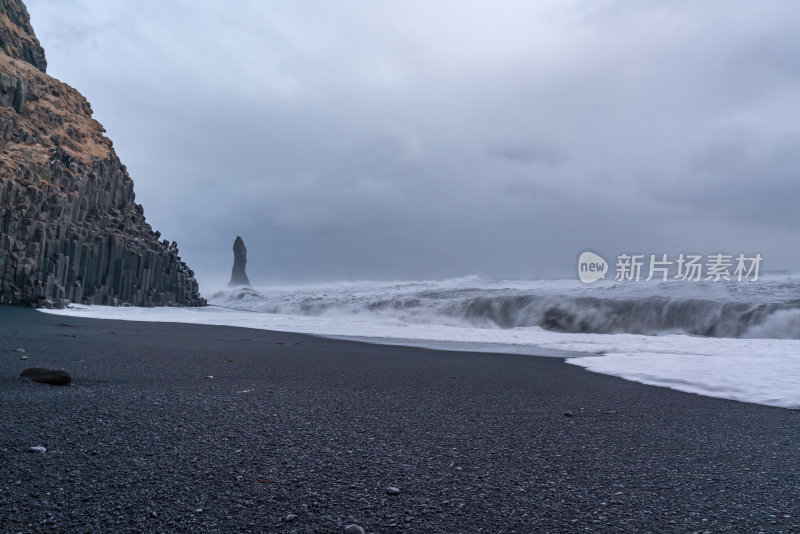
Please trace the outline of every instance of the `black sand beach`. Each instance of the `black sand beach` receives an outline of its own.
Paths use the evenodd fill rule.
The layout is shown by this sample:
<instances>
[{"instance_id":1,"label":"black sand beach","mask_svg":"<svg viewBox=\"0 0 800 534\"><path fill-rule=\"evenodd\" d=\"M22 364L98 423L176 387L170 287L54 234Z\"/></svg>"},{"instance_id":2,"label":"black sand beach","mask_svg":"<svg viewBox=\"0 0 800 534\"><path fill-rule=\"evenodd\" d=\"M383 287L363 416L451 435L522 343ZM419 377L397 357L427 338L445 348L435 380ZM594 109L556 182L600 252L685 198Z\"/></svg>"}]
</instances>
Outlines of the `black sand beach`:
<instances>
[{"instance_id":1,"label":"black sand beach","mask_svg":"<svg viewBox=\"0 0 800 534\"><path fill-rule=\"evenodd\" d=\"M425 532L800 532L800 412L697 396L590 373L554 358L436 351L327 340L310 336L223 327L91 320L53 316L27 309L0 307L0 532L340 532L352 522L374 533ZM65 368L73 377L71 386L50 386L24 381L18 376L25 367ZM48 448L46 453L26 452L36 444ZM399 495L387 495L389 485L400 488Z\"/></svg>"}]
</instances>

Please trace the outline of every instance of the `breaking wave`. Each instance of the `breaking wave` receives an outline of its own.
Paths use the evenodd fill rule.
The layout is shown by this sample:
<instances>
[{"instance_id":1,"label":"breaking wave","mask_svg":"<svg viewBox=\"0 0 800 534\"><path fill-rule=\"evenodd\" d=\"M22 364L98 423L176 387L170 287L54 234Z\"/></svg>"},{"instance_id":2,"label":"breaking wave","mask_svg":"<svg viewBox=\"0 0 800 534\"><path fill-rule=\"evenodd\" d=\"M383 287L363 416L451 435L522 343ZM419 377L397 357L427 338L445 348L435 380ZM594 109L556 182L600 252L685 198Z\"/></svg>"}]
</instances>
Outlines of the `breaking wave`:
<instances>
[{"instance_id":1,"label":"breaking wave","mask_svg":"<svg viewBox=\"0 0 800 534\"><path fill-rule=\"evenodd\" d=\"M609 334L621 333L655 335L680 333L707 337L800 339L800 278L791 276L770 277L754 282L719 284L690 284L681 282L628 284L602 283L596 286L584 286L571 280L495 281L472 276L453 280L385 283L377 282L343 283L313 286L258 288L238 288L217 292L210 300L211 304L227 308L272 314L314 316L375 316L398 323L425 324L505 329L536 327L555 332Z\"/></svg>"}]
</instances>

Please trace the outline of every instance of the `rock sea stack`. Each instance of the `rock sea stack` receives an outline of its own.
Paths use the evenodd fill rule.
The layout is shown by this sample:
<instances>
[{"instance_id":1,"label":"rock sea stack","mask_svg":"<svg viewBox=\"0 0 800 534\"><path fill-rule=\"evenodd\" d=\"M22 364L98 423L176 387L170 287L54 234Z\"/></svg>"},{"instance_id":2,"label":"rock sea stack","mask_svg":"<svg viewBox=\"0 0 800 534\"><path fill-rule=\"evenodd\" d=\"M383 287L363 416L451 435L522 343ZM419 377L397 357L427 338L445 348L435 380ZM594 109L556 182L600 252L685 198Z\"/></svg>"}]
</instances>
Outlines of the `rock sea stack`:
<instances>
[{"instance_id":1,"label":"rock sea stack","mask_svg":"<svg viewBox=\"0 0 800 534\"><path fill-rule=\"evenodd\" d=\"M143 207L135 202L132 178L116 155L111 140L104 136L105 129L92 118L92 107L77 90L47 75L45 53L34 33L25 4L18 0L0 0L0 303L62 307L71 302L90 304L151 306L168 305L204 306L193 271L180 258L177 244L166 240L146 222Z\"/></svg>"},{"instance_id":2,"label":"rock sea stack","mask_svg":"<svg viewBox=\"0 0 800 534\"><path fill-rule=\"evenodd\" d=\"M250 282L245 271L246 263L247 262L246 255L247 251L244 243L241 237L237 236L233 246L234 260L231 279L229 283L229 287L238 286L250 286Z\"/></svg>"}]
</instances>

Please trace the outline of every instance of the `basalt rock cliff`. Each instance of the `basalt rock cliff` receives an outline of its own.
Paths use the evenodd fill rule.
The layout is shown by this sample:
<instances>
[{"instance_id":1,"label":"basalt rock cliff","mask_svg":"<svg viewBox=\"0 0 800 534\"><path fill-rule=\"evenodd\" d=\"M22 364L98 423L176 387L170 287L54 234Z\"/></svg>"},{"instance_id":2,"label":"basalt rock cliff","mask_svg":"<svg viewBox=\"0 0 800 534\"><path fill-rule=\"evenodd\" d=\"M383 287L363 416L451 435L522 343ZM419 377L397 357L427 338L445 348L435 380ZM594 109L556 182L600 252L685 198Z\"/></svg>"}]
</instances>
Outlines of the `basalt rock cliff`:
<instances>
[{"instance_id":1,"label":"basalt rock cliff","mask_svg":"<svg viewBox=\"0 0 800 534\"><path fill-rule=\"evenodd\" d=\"M90 103L75 89L47 75L45 54L31 27L26 7L20 0L0 0L0 303L24 303L49 306L74 302L98 304L154 306L163 305L204 305L193 273L180 258L176 243L165 240L145 220L142 206L135 202L132 179L117 156L102 126L92 118Z\"/></svg>"}]
</instances>

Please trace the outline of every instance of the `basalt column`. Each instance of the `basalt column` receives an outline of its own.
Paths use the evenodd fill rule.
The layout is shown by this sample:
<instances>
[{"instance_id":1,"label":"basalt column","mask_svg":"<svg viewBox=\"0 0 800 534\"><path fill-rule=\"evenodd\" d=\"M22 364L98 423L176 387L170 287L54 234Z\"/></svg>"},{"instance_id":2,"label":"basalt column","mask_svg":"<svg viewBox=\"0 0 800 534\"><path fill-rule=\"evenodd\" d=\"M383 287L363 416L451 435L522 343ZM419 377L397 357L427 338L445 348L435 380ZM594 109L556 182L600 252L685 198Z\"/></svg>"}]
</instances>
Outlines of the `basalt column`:
<instances>
[{"instance_id":1,"label":"basalt column","mask_svg":"<svg viewBox=\"0 0 800 534\"><path fill-rule=\"evenodd\" d=\"M177 244L166 240L145 221L143 206L136 204L132 179L118 157L102 126L92 118L92 107L77 90L47 75L44 51L35 35L25 6L20 0L0 0L0 303L25 303L59 307L69 302L150 306L165 305L204 305L192 270L180 259Z\"/></svg>"}]
</instances>

